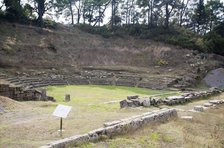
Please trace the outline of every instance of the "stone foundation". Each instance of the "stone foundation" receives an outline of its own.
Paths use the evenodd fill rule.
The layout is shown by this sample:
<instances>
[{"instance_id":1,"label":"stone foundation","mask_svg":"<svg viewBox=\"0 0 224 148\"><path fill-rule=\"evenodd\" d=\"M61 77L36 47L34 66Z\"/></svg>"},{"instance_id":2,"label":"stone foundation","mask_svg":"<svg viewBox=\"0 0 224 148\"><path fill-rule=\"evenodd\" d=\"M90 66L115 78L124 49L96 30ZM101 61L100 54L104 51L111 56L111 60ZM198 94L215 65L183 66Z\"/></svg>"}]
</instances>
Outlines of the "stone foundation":
<instances>
[{"instance_id":1,"label":"stone foundation","mask_svg":"<svg viewBox=\"0 0 224 148\"><path fill-rule=\"evenodd\" d=\"M137 96L128 96L126 100L124 100L120 101L120 106L121 108L130 107L134 107L145 106L143 107L156 106L163 105L163 104L171 106L174 105L183 104L194 100L197 99L209 97L213 95L216 95L222 93L224 90L224 89L218 88L212 88L206 91L193 92L184 94L179 96L171 96L164 98L158 98L148 97L140 98Z\"/></svg>"},{"instance_id":2,"label":"stone foundation","mask_svg":"<svg viewBox=\"0 0 224 148\"><path fill-rule=\"evenodd\" d=\"M99 139L106 136L107 137L115 136L115 135L127 133L127 132L135 130L147 124L166 121L172 118L176 118L177 116L177 111L174 109L163 109L153 112L146 113L141 115L125 119L114 122L114 124L109 125L105 127L94 130L86 134L82 135L78 135L67 138L53 142L40 148L59 148L74 147L80 144L87 142L91 142Z\"/></svg>"},{"instance_id":3,"label":"stone foundation","mask_svg":"<svg viewBox=\"0 0 224 148\"><path fill-rule=\"evenodd\" d=\"M167 105L171 105L184 104L184 103L192 101L196 99L205 98L215 95L217 95L223 92L224 90L220 88L210 88L209 90L205 91L194 92L185 94L178 96L174 96L168 97L164 99L162 99L162 102Z\"/></svg>"},{"instance_id":4,"label":"stone foundation","mask_svg":"<svg viewBox=\"0 0 224 148\"><path fill-rule=\"evenodd\" d=\"M3 96L11 98L18 101L25 101L38 100L45 101L49 100L51 101L55 101L53 97L50 97L45 95L45 97L43 97L43 94L41 92L34 89L23 89L22 87L16 86L11 86L8 84L0 84L0 96Z\"/></svg>"}]
</instances>

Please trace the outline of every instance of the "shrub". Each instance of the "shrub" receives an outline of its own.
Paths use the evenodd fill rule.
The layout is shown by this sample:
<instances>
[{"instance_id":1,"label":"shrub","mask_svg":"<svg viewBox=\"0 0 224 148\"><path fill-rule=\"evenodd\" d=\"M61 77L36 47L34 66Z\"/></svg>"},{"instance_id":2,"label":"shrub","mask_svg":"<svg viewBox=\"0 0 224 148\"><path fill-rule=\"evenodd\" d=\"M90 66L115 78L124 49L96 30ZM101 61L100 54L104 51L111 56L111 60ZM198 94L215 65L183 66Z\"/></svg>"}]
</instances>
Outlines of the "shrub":
<instances>
[{"instance_id":1,"label":"shrub","mask_svg":"<svg viewBox=\"0 0 224 148\"><path fill-rule=\"evenodd\" d=\"M46 28L55 29L57 28L57 23L55 21L48 19L44 19L44 25Z\"/></svg>"},{"instance_id":2,"label":"shrub","mask_svg":"<svg viewBox=\"0 0 224 148\"><path fill-rule=\"evenodd\" d=\"M215 28L214 29L214 30L210 32L204 37L204 41L209 51L209 52L213 52L217 54L224 55L224 22L222 23Z\"/></svg>"},{"instance_id":3,"label":"shrub","mask_svg":"<svg viewBox=\"0 0 224 148\"><path fill-rule=\"evenodd\" d=\"M158 58L160 59L156 59L155 64L155 65L162 66L168 65L168 61L164 60L166 59Z\"/></svg>"}]
</instances>

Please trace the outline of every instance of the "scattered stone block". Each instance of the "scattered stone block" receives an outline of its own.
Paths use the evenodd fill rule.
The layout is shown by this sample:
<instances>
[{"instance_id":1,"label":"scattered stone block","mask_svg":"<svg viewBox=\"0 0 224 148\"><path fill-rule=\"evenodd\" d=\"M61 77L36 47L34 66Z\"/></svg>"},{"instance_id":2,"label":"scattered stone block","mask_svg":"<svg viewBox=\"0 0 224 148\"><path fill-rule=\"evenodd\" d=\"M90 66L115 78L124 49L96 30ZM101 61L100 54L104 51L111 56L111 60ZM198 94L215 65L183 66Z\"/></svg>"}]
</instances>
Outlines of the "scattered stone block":
<instances>
[{"instance_id":1,"label":"scattered stone block","mask_svg":"<svg viewBox=\"0 0 224 148\"><path fill-rule=\"evenodd\" d=\"M65 97L65 101L68 102L70 101L70 94L66 94Z\"/></svg>"},{"instance_id":2,"label":"scattered stone block","mask_svg":"<svg viewBox=\"0 0 224 148\"><path fill-rule=\"evenodd\" d=\"M47 99L46 90L47 89L42 89L41 92L41 98L42 100L46 100Z\"/></svg>"},{"instance_id":3,"label":"scattered stone block","mask_svg":"<svg viewBox=\"0 0 224 148\"><path fill-rule=\"evenodd\" d=\"M222 100L210 100L209 103L217 105L220 104L222 104Z\"/></svg>"},{"instance_id":4,"label":"scattered stone block","mask_svg":"<svg viewBox=\"0 0 224 148\"><path fill-rule=\"evenodd\" d=\"M181 119L190 120L194 119L193 118L192 116L181 116Z\"/></svg>"},{"instance_id":5,"label":"scattered stone block","mask_svg":"<svg viewBox=\"0 0 224 148\"><path fill-rule=\"evenodd\" d=\"M151 105L149 98L148 100L144 100L142 103L143 106L146 107L150 107Z\"/></svg>"},{"instance_id":6,"label":"scattered stone block","mask_svg":"<svg viewBox=\"0 0 224 148\"><path fill-rule=\"evenodd\" d=\"M204 110L203 106L197 105L199 106L195 106L194 109L195 111L199 111L200 112L204 111Z\"/></svg>"},{"instance_id":7,"label":"scattered stone block","mask_svg":"<svg viewBox=\"0 0 224 148\"><path fill-rule=\"evenodd\" d=\"M138 99L139 96L137 95L133 95L135 96L127 96L127 99L130 100Z\"/></svg>"},{"instance_id":8,"label":"scattered stone block","mask_svg":"<svg viewBox=\"0 0 224 148\"><path fill-rule=\"evenodd\" d=\"M214 105L210 103L205 103L204 106L207 107L212 107Z\"/></svg>"},{"instance_id":9,"label":"scattered stone block","mask_svg":"<svg viewBox=\"0 0 224 148\"><path fill-rule=\"evenodd\" d=\"M123 100L121 101L120 102L120 108L124 108L128 107L128 105L127 100Z\"/></svg>"},{"instance_id":10,"label":"scattered stone block","mask_svg":"<svg viewBox=\"0 0 224 148\"><path fill-rule=\"evenodd\" d=\"M104 123L104 127L107 127L115 125L120 123L123 122L119 120L117 121L108 122Z\"/></svg>"}]
</instances>

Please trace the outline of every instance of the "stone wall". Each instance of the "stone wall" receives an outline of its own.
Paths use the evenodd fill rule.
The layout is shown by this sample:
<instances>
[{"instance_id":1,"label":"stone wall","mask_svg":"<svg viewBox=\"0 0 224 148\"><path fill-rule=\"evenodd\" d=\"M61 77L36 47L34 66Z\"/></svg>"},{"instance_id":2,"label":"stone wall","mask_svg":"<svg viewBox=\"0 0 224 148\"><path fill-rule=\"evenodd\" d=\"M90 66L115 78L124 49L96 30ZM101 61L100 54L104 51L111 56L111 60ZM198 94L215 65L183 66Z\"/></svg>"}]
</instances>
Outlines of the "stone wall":
<instances>
[{"instance_id":1,"label":"stone wall","mask_svg":"<svg viewBox=\"0 0 224 148\"><path fill-rule=\"evenodd\" d=\"M216 95L222 93L224 90L224 89L218 88L210 88L209 90L205 91L192 92L186 93L182 95L176 96L171 96L164 98L158 98L149 97L139 98L139 96L128 96L127 99L120 101L120 106L121 108L130 107L134 107L145 106L143 107L156 106L163 105L163 104L171 106L172 105L174 105L183 104L194 100L197 99L209 97L213 95Z\"/></svg>"},{"instance_id":2,"label":"stone wall","mask_svg":"<svg viewBox=\"0 0 224 148\"><path fill-rule=\"evenodd\" d=\"M172 96L165 98L161 100L160 101L165 104L168 105L174 105L181 104L192 101L196 99L205 98L215 95L217 95L223 92L224 90L224 89L218 88L210 88L210 89L206 91L202 91L194 92L189 93L178 96Z\"/></svg>"},{"instance_id":3,"label":"stone wall","mask_svg":"<svg viewBox=\"0 0 224 148\"><path fill-rule=\"evenodd\" d=\"M107 123L106 122L105 127L100 128L83 135L78 135L67 138L53 142L41 147L42 148L59 148L74 147L80 144L87 142L89 142L101 139L101 138L106 136L109 137L114 136L119 134L123 134L137 129L145 125L150 123L166 121L172 118L178 117L177 116L177 111L174 109L163 109L156 111L147 113L137 116L117 121L113 122L113 124Z\"/></svg>"},{"instance_id":4,"label":"stone wall","mask_svg":"<svg viewBox=\"0 0 224 148\"><path fill-rule=\"evenodd\" d=\"M18 101L22 101L39 100L45 101L47 100L54 101L54 98L52 97L47 96L43 96L42 92L38 91L34 89L23 89L22 87L16 86L12 86L8 84L0 84L0 96L3 96L11 98Z\"/></svg>"}]
</instances>

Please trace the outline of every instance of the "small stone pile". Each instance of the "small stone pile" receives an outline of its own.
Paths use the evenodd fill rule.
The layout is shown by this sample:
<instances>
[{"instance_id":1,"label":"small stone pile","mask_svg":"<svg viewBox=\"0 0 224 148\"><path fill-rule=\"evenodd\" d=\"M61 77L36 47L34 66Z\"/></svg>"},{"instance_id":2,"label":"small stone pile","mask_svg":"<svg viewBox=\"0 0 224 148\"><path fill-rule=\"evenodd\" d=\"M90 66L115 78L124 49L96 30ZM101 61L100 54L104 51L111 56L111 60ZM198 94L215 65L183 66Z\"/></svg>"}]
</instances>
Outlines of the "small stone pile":
<instances>
[{"instance_id":1,"label":"small stone pile","mask_svg":"<svg viewBox=\"0 0 224 148\"><path fill-rule=\"evenodd\" d=\"M141 106L145 107L156 106L159 104L159 101L150 97L138 98L140 97L136 95L134 96L127 96L127 99L120 101L120 106L121 108L130 107L137 107Z\"/></svg>"},{"instance_id":2,"label":"small stone pile","mask_svg":"<svg viewBox=\"0 0 224 148\"><path fill-rule=\"evenodd\" d=\"M213 107L219 105L224 104L224 100L211 100L207 103L202 104L204 105L198 105L194 107L194 111L196 111L201 112L210 107Z\"/></svg>"}]
</instances>

